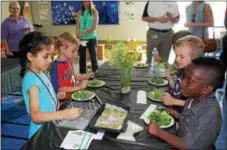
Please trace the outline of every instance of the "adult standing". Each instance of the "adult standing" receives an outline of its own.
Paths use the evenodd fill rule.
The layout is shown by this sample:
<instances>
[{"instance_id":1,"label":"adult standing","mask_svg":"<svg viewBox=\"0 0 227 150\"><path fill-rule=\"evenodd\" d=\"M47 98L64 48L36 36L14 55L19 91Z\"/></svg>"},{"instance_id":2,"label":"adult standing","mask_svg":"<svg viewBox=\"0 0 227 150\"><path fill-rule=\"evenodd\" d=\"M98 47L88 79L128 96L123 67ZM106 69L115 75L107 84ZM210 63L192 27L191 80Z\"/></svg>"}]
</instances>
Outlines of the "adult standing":
<instances>
[{"instance_id":1,"label":"adult standing","mask_svg":"<svg viewBox=\"0 0 227 150\"><path fill-rule=\"evenodd\" d=\"M212 9L211 8L209 4L204 2L205 1L194 1L186 7L186 21L187 21L185 25L187 27L191 30L192 34L193 35L197 36L201 38L207 38L209 37L208 32L208 28L206 27L210 27L214 26L214 22Z\"/></svg>"},{"instance_id":2,"label":"adult standing","mask_svg":"<svg viewBox=\"0 0 227 150\"><path fill-rule=\"evenodd\" d=\"M176 2L169 2L165 1L156 2L148 1L146 5L143 13L142 20L148 22L148 26L149 28L147 32L147 63L150 64L151 62L151 58L152 52L155 47L158 49L159 53L160 56L167 61L168 61L169 54L171 49L171 44L173 33L174 33L172 29L174 25L174 24L178 22L179 18L178 6Z\"/></svg>"},{"instance_id":3,"label":"adult standing","mask_svg":"<svg viewBox=\"0 0 227 150\"><path fill-rule=\"evenodd\" d=\"M85 43L80 45L79 50L79 63L80 69L79 69L81 74L85 74L87 72L86 57L86 48L88 48L90 55L91 62L92 66L92 71L95 72L98 68L98 63L96 51L97 49L97 40L96 31L98 23L99 18L98 17L98 12L95 8L92 1L91 0L87 1L82 1L81 4L81 10L77 13L76 26L76 35L80 40L82 44L82 41L85 41Z\"/></svg>"},{"instance_id":4,"label":"adult standing","mask_svg":"<svg viewBox=\"0 0 227 150\"><path fill-rule=\"evenodd\" d=\"M17 58L18 56L18 52L19 42L26 33L32 30L33 27L32 26L30 22L24 17L20 15L20 6L18 2L14 1L13 1L9 3L9 6L10 16L4 20L1 26L1 33L2 43L5 45L6 49L6 54L8 58Z\"/></svg>"}]
</instances>

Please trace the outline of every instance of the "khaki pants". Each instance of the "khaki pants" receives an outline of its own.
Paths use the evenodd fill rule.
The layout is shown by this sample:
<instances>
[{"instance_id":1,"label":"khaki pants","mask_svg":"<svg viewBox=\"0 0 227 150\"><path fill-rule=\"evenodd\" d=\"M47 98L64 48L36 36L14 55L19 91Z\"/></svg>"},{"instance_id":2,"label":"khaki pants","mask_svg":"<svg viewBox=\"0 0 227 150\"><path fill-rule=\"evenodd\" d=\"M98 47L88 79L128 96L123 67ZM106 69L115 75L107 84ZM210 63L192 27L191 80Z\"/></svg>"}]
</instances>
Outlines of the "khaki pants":
<instances>
[{"instance_id":1,"label":"khaki pants","mask_svg":"<svg viewBox=\"0 0 227 150\"><path fill-rule=\"evenodd\" d=\"M147 34L147 63L150 64L151 62L152 52L155 47L156 47L159 53L159 56L163 58L164 60L168 61L169 54L171 49L172 42L173 30L166 32L160 32L154 31L150 29L148 29Z\"/></svg>"}]
</instances>

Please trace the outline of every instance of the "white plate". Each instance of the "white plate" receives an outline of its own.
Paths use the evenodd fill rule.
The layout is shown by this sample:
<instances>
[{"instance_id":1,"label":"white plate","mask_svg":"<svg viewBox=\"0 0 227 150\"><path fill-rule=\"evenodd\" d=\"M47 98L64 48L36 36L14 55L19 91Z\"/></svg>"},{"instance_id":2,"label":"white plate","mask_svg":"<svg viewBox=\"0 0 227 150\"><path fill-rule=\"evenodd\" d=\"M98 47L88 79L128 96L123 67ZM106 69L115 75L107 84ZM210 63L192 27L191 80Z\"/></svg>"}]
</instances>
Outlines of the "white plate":
<instances>
[{"instance_id":1,"label":"white plate","mask_svg":"<svg viewBox=\"0 0 227 150\"><path fill-rule=\"evenodd\" d=\"M171 117L171 121L169 125L163 125L159 127L161 128L168 128L174 125L175 122L172 116L169 117ZM144 121L146 124L150 124L150 121L147 115L145 118L144 116ZM152 112L147 113L149 114Z\"/></svg>"},{"instance_id":2,"label":"white plate","mask_svg":"<svg viewBox=\"0 0 227 150\"><path fill-rule=\"evenodd\" d=\"M82 90L82 91L78 91L73 93L71 96L72 99L76 101L86 101L90 100L95 97L95 93L90 91L89 92L93 93L92 94L91 96L85 99L77 99L73 97L73 94L82 92L83 91L87 91L89 90Z\"/></svg>"},{"instance_id":3,"label":"white plate","mask_svg":"<svg viewBox=\"0 0 227 150\"><path fill-rule=\"evenodd\" d=\"M101 80L99 80L100 82L100 84L96 86L91 85L90 83L92 80L88 82L88 87L95 87L93 88L97 87L101 87L105 85L105 81Z\"/></svg>"},{"instance_id":4,"label":"white plate","mask_svg":"<svg viewBox=\"0 0 227 150\"><path fill-rule=\"evenodd\" d=\"M163 102L163 100L162 99L154 99L149 97L149 94L150 92L147 93L147 97L148 97L148 99L152 100L152 101L156 101L156 102ZM152 91L151 91L152 92Z\"/></svg>"},{"instance_id":5,"label":"white plate","mask_svg":"<svg viewBox=\"0 0 227 150\"><path fill-rule=\"evenodd\" d=\"M133 65L135 66L133 67L140 68L145 68L149 66L148 64L144 63L138 63ZM138 66L138 64L144 64L144 66Z\"/></svg>"},{"instance_id":6,"label":"white plate","mask_svg":"<svg viewBox=\"0 0 227 150\"><path fill-rule=\"evenodd\" d=\"M164 83L160 84L156 84L152 82L151 83L151 79L148 79L148 82L153 85L160 86L168 85L168 80L164 79L163 80Z\"/></svg>"}]
</instances>

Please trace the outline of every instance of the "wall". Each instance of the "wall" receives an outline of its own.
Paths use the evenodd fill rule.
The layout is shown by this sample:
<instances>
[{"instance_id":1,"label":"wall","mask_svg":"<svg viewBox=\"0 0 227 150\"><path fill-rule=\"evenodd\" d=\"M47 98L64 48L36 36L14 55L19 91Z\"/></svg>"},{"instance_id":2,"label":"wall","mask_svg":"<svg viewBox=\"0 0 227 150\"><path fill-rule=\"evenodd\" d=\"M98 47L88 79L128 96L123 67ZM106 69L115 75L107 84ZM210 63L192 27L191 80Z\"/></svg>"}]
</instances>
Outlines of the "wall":
<instances>
[{"instance_id":1,"label":"wall","mask_svg":"<svg viewBox=\"0 0 227 150\"><path fill-rule=\"evenodd\" d=\"M3 22L3 20L9 16L9 2L2 2L1 0L1 22Z\"/></svg>"},{"instance_id":2,"label":"wall","mask_svg":"<svg viewBox=\"0 0 227 150\"><path fill-rule=\"evenodd\" d=\"M141 18L145 4L147 2L134 2L134 5L129 7L128 5L128 10L132 10L135 14L135 19L127 22L125 20L124 14L127 7L124 2L120 2L120 16L119 14L120 20L120 24L118 25L99 25L97 31L97 35L99 40L106 40L109 35L113 40L127 40L130 38L135 38L141 41L145 41L146 39L146 34L147 24L146 22L142 22ZM69 31L75 33L75 25L55 26L52 25L51 10L51 4L52 3L48 2L49 15L48 16L49 18L47 24L43 26L43 28L39 30L42 31L49 35L53 36L58 34L64 31ZM39 12L40 14L39 3L37 2L31 2L32 4L32 12L34 23L40 23Z\"/></svg>"}]
</instances>

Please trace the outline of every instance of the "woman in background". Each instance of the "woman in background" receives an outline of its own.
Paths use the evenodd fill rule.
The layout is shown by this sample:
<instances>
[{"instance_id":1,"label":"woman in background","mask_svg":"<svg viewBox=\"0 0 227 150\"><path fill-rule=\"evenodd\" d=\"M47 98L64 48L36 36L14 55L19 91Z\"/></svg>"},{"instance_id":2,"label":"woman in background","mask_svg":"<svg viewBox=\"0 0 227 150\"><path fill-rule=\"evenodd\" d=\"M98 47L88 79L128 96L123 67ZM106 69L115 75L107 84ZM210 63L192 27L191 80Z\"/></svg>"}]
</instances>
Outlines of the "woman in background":
<instances>
[{"instance_id":1,"label":"woman in background","mask_svg":"<svg viewBox=\"0 0 227 150\"><path fill-rule=\"evenodd\" d=\"M207 38L209 37L208 32L207 26L208 27L213 27L214 25L213 13L211 8L209 4L204 2L205 1L193 1L191 4L186 7L186 21L187 19L185 26L189 28L190 28L192 35L199 36L197 37L204 38L202 37Z\"/></svg>"},{"instance_id":2,"label":"woman in background","mask_svg":"<svg viewBox=\"0 0 227 150\"><path fill-rule=\"evenodd\" d=\"M92 66L92 71L95 72L98 68L97 53L96 55L97 46L96 31L98 23L98 12L95 8L92 1L82 1L81 4L81 10L77 13L76 30L76 34L78 39L80 39L80 41L84 41L84 44L81 44L79 48L79 63L80 69L79 69L81 74L85 74L87 72L86 57L86 48L88 48L90 55L91 62Z\"/></svg>"},{"instance_id":3,"label":"woman in background","mask_svg":"<svg viewBox=\"0 0 227 150\"><path fill-rule=\"evenodd\" d=\"M2 42L4 45L6 49L6 54L8 58L17 58L18 56L18 50L19 42L23 36L33 28L31 24L25 17L21 16L20 15L20 6L18 2L14 1L13 1L9 3L9 6L10 16L4 20L1 26L1 34Z\"/></svg>"}]
</instances>

